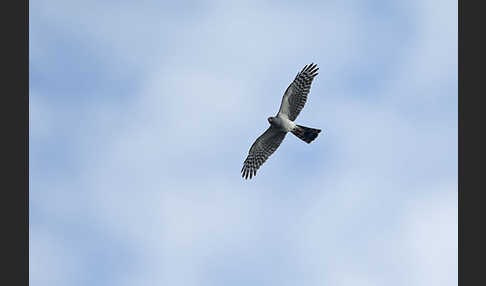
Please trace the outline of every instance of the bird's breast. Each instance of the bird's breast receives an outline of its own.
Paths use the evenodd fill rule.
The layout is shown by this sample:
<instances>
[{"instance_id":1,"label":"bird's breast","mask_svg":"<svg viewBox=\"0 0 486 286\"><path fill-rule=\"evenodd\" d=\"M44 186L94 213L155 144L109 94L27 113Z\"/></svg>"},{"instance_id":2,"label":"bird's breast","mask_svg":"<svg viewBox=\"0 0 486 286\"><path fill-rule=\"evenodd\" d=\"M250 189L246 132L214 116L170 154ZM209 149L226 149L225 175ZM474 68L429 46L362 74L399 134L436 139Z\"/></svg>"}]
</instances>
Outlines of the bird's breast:
<instances>
[{"instance_id":1,"label":"bird's breast","mask_svg":"<svg viewBox=\"0 0 486 286\"><path fill-rule=\"evenodd\" d=\"M296 126L296 124L292 121L285 117L281 117L279 115L275 121L275 125L281 129L286 132L289 132L293 130Z\"/></svg>"}]
</instances>

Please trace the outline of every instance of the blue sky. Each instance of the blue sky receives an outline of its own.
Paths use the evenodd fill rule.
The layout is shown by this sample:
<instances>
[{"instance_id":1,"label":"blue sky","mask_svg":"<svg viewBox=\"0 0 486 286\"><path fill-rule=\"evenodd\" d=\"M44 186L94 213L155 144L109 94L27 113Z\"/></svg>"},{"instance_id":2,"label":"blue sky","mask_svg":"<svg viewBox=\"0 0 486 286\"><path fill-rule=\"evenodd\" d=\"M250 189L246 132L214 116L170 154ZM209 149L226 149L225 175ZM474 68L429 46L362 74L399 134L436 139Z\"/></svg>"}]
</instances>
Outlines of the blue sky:
<instances>
[{"instance_id":1,"label":"blue sky","mask_svg":"<svg viewBox=\"0 0 486 286\"><path fill-rule=\"evenodd\" d=\"M453 1L197 1L40 1L30 4L30 285L439 285L457 285L457 3ZM321 69L312 86L309 99L296 123L324 130L310 146L290 135L251 181L242 180L239 171L252 143L268 126L266 118L277 113L283 91L303 66L315 61Z\"/></svg>"}]
</instances>

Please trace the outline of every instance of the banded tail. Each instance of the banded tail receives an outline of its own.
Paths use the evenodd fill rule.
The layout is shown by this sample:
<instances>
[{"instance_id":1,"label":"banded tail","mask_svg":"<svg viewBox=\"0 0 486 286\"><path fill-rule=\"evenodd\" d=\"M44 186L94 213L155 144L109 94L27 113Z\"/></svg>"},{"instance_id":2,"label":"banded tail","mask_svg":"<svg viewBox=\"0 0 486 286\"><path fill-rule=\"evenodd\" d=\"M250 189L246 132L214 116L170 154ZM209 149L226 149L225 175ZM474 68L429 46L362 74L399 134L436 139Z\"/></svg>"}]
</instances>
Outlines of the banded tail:
<instances>
[{"instance_id":1,"label":"banded tail","mask_svg":"<svg viewBox=\"0 0 486 286\"><path fill-rule=\"evenodd\" d=\"M318 135L321 131L320 129L311 128L298 125L296 125L296 129L295 127L291 132L300 139L306 142L307 143L311 143Z\"/></svg>"}]
</instances>

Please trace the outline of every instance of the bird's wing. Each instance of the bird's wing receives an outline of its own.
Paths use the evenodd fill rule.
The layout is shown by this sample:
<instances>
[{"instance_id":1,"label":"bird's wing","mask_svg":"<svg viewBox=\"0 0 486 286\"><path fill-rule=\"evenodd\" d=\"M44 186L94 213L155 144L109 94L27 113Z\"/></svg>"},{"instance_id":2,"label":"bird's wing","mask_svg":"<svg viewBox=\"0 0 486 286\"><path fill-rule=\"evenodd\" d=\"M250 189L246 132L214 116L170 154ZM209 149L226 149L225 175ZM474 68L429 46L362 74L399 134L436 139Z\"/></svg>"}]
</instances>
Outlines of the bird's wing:
<instances>
[{"instance_id":1,"label":"bird's wing","mask_svg":"<svg viewBox=\"0 0 486 286\"><path fill-rule=\"evenodd\" d=\"M257 138L253 144L250 149L247 157L244 162L243 167L241 171L242 175L245 179L251 178L256 175L256 172L259 168L275 151L279 146L285 137L287 133L275 127L271 126L261 135Z\"/></svg>"},{"instance_id":2,"label":"bird's wing","mask_svg":"<svg viewBox=\"0 0 486 286\"><path fill-rule=\"evenodd\" d=\"M308 66L306 65L296 76L293 82L292 82L284 93L278 115L286 115L290 120L294 121L300 112L303 108L307 100L308 95L311 87L311 84L318 71L317 65L312 63L312 64Z\"/></svg>"}]
</instances>

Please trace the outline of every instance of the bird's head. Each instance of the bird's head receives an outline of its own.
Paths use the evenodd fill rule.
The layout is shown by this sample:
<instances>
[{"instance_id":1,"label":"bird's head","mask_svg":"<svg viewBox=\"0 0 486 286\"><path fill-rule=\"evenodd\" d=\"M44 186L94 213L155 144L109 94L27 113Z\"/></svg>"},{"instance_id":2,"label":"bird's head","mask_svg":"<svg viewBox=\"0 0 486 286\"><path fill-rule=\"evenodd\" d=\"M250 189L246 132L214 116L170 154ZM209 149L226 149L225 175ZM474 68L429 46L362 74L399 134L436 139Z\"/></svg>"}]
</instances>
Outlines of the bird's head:
<instances>
[{"instance_id":1,"label":"bird's head","mask_svg":"<svg viewBox=\"0 0 486 286\"><path fill-rule=\"evenodd\" d=\"M270 124L272 124L273 120L274 122L274 117L268 117L268 119L267 119Z\"/></svg>"}]
</instances>

